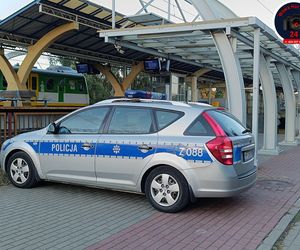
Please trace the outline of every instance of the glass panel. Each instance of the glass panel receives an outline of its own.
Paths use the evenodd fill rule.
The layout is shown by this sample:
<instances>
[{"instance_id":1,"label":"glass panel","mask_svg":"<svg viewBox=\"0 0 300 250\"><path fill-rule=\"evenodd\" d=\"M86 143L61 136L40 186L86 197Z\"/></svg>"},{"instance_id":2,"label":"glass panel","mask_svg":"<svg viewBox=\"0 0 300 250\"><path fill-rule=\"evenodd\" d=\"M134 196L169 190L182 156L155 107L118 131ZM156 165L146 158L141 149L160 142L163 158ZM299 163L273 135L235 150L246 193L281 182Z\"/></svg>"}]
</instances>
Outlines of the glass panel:
<instances>
[{"instance_id":1,"label":"glass panel","mask_svg":"<svg viewBox=\"0 0 300 250\"><path fill-rule=\"evenodd\" d=\"M146 134L151 132L152 128L152 120L151 111L150 109L136 108L120 107L116 108L111 121L108 132L112 134Z\"/></svg>"},{"instance_id":2,"label":"glass panel","mask_svg":"<svg viewBox=\"0 0 300 250\"><path fill-rule=\"evenodd\" d=\"M93 109L86 110L72 116L63 121L60 125L60 129L59 133L62 134L95 134L99 133L99 130L104 120L109 109L110 108L91 108Z\"/></svg>"},{"instance_id":3,"label":"glass panel","mask_svg":"<svg viewBox=\"0 0 300 250\"><path fill-rule=\"evenodd\" d=\"M156 111L157 123L158 129L160 130L170 125L178 119L181 115L178 113L173 112L169 111Z\"/></svg>"},{"instance_id":4,"label":"glass panel","mask_svg":"<svg viewBox=\"0 0 300 250\"><path fill-rule=\"evenodd\" d=\"M215 136L215 135L212 129L205 119L201 116L197 119L197 120L193 122L191 126L189 127L185 133L185 135L198 136Z\"/></svg>"}]
</instances>

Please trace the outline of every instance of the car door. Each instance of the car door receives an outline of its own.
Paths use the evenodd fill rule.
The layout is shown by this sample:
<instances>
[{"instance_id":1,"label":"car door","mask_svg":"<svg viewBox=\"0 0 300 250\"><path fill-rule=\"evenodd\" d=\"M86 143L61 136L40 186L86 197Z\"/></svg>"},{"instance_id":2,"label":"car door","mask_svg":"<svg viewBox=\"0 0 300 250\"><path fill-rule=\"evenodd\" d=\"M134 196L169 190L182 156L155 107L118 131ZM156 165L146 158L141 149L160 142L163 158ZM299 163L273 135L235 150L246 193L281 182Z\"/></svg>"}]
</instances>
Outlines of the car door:
<instances>
[{"instance_id":1,"label":"car door","mask_svg":"<svg viewBox=\"0 0 300 250\"><path fill-rule=\"evenodd\" d=\"M152 108L127 106L117 106L113 110L104 134L102 134L98 143L96 151L96 173L98 185L114 188L132 190L136 190L136 185L139 177L143 169L153 156L156 150L158 137L156 132L155 134L153 113Z\"/></svg>"},{"instance_id":2,"label":"car door","mask_svg":"<svg viewBox=\"0 0 300 250\"><path fill-rule=\"evenodd\" d=\"M96 183L95 168L95 153L97 141L99 138L99 131L104 123L106 117L109 111L109 107L92 107L75 113L74 114L63 119L58 125L57 132L53 134L48 133L43 139L40 144L40 160L42 168L48 179L84 183Z\"/></svg>"}]
</instances>

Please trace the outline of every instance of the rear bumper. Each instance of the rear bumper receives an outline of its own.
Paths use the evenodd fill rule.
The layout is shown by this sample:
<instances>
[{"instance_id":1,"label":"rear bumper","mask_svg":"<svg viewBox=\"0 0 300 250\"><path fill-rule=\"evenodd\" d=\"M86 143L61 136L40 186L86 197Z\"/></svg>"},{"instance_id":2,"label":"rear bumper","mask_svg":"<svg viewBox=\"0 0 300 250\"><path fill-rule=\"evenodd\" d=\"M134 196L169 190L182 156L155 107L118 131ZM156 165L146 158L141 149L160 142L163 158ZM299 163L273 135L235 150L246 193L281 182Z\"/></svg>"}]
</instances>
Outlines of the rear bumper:
<instances>
[{"instance_id":1,"label":"rear bumper","mask_svg":"<svg viewBox=\"0 0 300 250\"><path fill-rule=\"evenodd\" d=\"M223 178L214 178L208 179L193 175L193 180L189 183L192 183L191 187L193 191L195 197L199 198L202 197L230 197L235 196L249 189L255 184L257 176L257 169L255 169L242 176L238 177L235 173L235 176L228 176L224 175Z\"/></svg>"}]
</instances>

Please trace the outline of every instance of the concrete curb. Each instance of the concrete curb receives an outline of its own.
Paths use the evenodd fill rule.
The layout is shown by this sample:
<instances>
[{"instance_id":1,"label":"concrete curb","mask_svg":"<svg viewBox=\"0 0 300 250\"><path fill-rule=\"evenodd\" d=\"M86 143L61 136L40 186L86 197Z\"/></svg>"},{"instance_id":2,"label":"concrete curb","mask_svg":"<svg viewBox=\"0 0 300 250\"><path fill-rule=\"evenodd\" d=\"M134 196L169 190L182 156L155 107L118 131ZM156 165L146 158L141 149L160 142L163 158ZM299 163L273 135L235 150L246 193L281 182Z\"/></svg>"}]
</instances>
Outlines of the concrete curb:
<instances>
[{"instance_id":1,"label":"concrete curb","mask_svg":"<svg viewBox=\"0 0 300 250\"><path fill-rule=\"evenodd\" d=\"M286 229L298 213L300 210L300 197L294 204L287 214L284 215L276 226L271 232L264 240L261 244L257 249L258 250L271 250L277 241L285 231Z\"/></svg>"}]
</instances>

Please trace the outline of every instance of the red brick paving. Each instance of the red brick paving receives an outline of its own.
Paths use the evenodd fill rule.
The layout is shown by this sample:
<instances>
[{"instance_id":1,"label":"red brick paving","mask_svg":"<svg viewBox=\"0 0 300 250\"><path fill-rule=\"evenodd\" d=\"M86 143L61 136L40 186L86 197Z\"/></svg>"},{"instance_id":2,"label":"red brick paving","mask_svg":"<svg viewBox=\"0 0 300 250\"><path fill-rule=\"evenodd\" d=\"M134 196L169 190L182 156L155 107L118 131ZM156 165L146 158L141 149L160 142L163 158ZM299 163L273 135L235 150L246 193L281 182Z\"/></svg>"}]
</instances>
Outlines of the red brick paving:
<instances>
[{"instance_id":1,"label":"red brick paving","mask_svg":"<svg viewBox=\"0 0 300 250\"><path fill-rule=\"evenodd\" d=\"M88 248L88 250L103 249L176 249L220 249L225 250L240 249L251 250L255 249L271 231L279 221L283 215L287 212L300 196L300 147L297 147L273 158L265 162L260 166L257 184L253 188L237 197L224 199L201 199L195 204L191 206L183 212L175 214L167 214L158 212L149 218L142 221ZM281 184L274 184L271 180L279 180Z\"/></svg>"}]
</instances>

